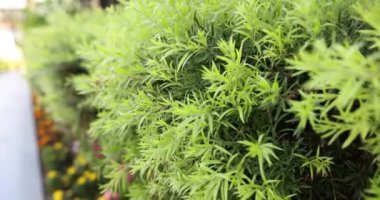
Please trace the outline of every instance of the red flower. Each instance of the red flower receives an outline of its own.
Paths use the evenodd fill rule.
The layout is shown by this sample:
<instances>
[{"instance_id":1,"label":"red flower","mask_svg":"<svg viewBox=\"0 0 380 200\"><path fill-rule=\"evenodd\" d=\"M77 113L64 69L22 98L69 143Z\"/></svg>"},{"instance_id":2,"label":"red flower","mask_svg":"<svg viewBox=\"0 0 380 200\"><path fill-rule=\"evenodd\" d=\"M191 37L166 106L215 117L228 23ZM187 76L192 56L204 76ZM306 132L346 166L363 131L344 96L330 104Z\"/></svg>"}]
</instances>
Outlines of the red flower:
<instances>
[{"instance_id":1,"label":"red flower","mask_svg":"<svg viewBox=\"0 0 380 200\"><path fill-rule=\"evenodd\" d=\"M128 171L127 180L128 183L130 183L134 180L134 176L131 171Z\"/></svg>"},{"instance_id":2,"label":"red flower","mask_svg":"<svg viewBox=\"0 0 380 200\"><path fill-rule=\"evenodd\" d=\"M105 156L101 153L101 149L102 150L100 145L96 142L92 144L92 146L95 157L99 159L103 159L104 157Z\"/></svg>"},{"instance_id":3,"label":"red flower","mask_svg":"<svg viewBox=\"0 0 380 200\"><path fill-rule=\"evenodd\" d=\"M110 191L108 191L104 193L103 197L107 200L118 200L119 198L119 194L116 192L114 193Z\"/></svg>"}]
</instances>

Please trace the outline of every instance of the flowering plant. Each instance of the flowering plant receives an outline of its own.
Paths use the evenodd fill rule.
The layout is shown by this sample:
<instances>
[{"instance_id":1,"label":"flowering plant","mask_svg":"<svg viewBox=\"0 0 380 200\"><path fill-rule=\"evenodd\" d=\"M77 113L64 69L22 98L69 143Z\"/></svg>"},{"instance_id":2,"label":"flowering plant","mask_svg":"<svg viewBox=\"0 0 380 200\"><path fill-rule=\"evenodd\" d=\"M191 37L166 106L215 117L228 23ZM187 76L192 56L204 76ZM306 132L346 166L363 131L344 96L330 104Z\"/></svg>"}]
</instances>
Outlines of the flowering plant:
<instances>
[{"instance_id":1,"label":"flowering plant","mask_svg":"<svg viewBox=\"0 0 380 200\"><path fill-rule=\"evenodd\" d=\"M38 139L38 143L40 148L45 174L45 183L47 191L50 193L53 200L91 199L94 199L99 196L99 192L97 188L99 178L96 172L92 169L84 155L85 152L80 148L80 141L74 140L67 134L61 133L54 128L54 123L43 109L38 103L37 96L34 96L35 110L35 117L37 121Z\"/></svg>"}]
</instances>

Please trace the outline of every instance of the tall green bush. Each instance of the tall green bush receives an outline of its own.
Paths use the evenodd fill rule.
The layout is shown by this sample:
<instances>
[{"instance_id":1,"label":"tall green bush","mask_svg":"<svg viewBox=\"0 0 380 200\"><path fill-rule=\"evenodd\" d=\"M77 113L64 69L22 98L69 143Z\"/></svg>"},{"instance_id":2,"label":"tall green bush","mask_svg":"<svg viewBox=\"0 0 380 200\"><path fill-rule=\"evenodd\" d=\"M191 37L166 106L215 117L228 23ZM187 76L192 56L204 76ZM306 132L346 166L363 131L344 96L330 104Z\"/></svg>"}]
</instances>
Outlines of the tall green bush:
<instances>
[{"instance_id":1,"label":"tall green bush","mask_svg":"<svg viewBox=\"0 0 380 200\"><path fill-rule=\"evenodd\" d=\"M74 17L56 19L57 24L70 24L72 31L63 26L51 24L48 29L57 30L50 41L54 48L40 46L50 56L53 48L79 59L87 72L70 76L69 83L87 99L83 103L96 109L98 113L97 119L90 126L89 133L102 147L102 159L98 161L101 172L108 181L100 187L105 191L117 192L131 199L312 199L377 199L379 192L378 152L379 108L377 101L379 97L379 48L380 26L378 22L380 4L374 0L266 0L189 0L177 1L148 0L126 2L100 15L88 13L86 20L78 20ZM46 91L45 95L57 95L60 87ZM45 83L62 80L59 74ZM43 68L33 67L39 73L49 65L42 64ZM85 30L90 39L83 39L82 26ZM69 51L64 48L67 41L71 41ZM42 41L49 37L43 36L32 41ZM67 108L75 109L74 104L64 104ZM31 56L34 63L41 56ZM62 39L61 34L74 40Z\"/></svg>"},{"instance_id":2,"label":"tall green bush","mask_svg":"<svg viewBox=\"0 0 380 200\"><path fill-rule=\"evenodd\" d=\"M352 143L359 133L364 138L375 137L379 122L371 120L379 113L375 109L377 95L371 96L377 85L377 56L370 56L369 52L378 52L378 47L369 48L379 33L371 31L377 12L364 5L358 15L357 1L337 0L284 1L280 0L258 1L254 0L240 1L213 0L209 1L158 1L130 1L109 14L110 23L105 26L98 39L79 50L80 54L85 60L89 75L77 76L74 80L78 92L89 95L94 107L99 109L98 119L91 125L90 134L101 141L105 157L103 161L103 172L110 180L102 188L125 193L133 199L159 199L360 199L376 169L375 156L362 149L363 140ZM138 178L130 184L126 178L130 169ZM337 44L354 45L362 41L362 48L356 47L341 47ZM367 72L373 76L366 75L366 55L371 57ZM372 40L366 40L361 31L372 35ZM318 135L333 136L333 143ZM347 139L341 134L352 133ZM353 103L356 108L364 108L353 112ZM302 89L306 81L307 90ZM354 122L356 126L346 125ZM320 39L327 45L321 45Z\"/></svg>"}]
</instances>

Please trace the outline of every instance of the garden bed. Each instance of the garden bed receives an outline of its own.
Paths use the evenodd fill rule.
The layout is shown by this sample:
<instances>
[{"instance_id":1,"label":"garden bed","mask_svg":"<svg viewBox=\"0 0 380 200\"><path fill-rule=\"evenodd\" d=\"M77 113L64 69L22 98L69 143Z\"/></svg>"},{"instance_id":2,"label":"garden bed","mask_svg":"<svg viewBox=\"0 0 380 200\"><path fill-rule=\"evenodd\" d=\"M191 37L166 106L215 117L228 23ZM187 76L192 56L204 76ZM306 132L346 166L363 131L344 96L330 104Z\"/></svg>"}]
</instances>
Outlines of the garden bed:
<instances>
[{"instance_id":1,"label":"garden bed","mask_svg":"<svg viewBox=\"0 0 380 200\"><path fill-rule=\"evenodd\" d=\"M34 112L36 120L38 140L38 144L40 151L43 171L46 195L48 199L57 200L95 199L101 197L100 192L98 189L99 180L99 176L95 171L90 168L88 161L80 150L80 141L72 139L67 133L57 130L53 121L44 110L42 106L38 101L38 97L34 94Z\"/></svg>"}]
</instances>

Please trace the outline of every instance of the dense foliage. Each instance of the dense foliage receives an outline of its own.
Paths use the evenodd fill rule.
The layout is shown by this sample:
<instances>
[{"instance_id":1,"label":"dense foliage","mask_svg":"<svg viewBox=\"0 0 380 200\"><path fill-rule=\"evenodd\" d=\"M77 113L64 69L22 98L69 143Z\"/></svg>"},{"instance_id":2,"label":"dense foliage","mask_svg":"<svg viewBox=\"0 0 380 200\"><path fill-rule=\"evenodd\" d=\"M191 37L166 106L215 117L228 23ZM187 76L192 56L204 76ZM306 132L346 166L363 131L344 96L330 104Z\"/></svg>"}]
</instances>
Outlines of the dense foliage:
<instances>
[{"instance_id":1,"label":"dense foliage","mask_svg":"<svg viewBox=\"0 0 380 200\"><path fill-rule=\"evenodd\" d=\"M197 0L169 1L151 0L147 1L131 1L104 12L87 13L85 20L76 20L81 14L56 18L45 28L55 33L47 37L48 30L40 31L39 38L29 40L35 54L30 56L33 63L40 59L39 65L31 66L37 73L49 68L56 72L56 66L79 59L85 73L70 74L70 83L85 100L81 102L98 110L97 119L90 125L89 134L100 142L103 156L98 165L108 181L100 187L105 191L111 190L135 199L173 199L345 199L378 198L380 178L378 171L380 108L377 103L380 96L379 84L380 46L380 3L374 0L294 0L290 1L276 0L261 1L253 0ZM50 105L56 104L56 109L50 109L59 118L78 108L66 103L59 105L55 103L68 100L61 80L68 78L57 72L40 77L36 82L46 80L40 88L49 87L57 81L54 88L43 90L46 96L56 96ZM72 115L66 118L76 121L80 119ZM131 173L136 177L132 182Z\"/></svg>"}]
</instances>

